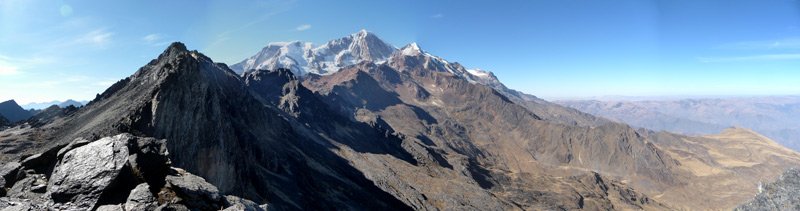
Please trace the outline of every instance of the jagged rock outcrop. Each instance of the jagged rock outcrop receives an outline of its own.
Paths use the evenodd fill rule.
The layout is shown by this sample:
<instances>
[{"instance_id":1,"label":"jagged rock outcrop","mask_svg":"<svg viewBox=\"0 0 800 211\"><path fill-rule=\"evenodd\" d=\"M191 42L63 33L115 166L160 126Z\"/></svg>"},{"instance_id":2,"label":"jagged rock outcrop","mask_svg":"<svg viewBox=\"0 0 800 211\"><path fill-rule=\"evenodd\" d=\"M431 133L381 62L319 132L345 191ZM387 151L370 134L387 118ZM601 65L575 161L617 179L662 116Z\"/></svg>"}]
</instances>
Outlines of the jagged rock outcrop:
<instances>
[{"instance_id":1,"label":"jagged rock outcrop","mask_svg":"<svg viewBox=\"0 0 800 211\"><path fill-rule=\"evenodd\" d=\"M59 151L58 156L40 156L37 165L54 165L52 172L43 171L34 166L11 162L3 166L0 171L3 175L4 188L10 186L7 193L0 194L0 210L42 210L46 209L63 210L156 210L160 207L184 207L191 210L217 210L247 204L251 210L264 210L248 200L232 196L223 196L216 188L201 178L176 168L171 168L164 140L136 137L129 134L121 134L111 137L107 137L94 141L78 139L69 145L52 148L48 152Z\"/></svg>"},{"instance_id":2,"label":"jagged rock outcrop","mask_svg":"<svg viewBox=\"0 0 800 211\"><path fill-rule=\"evenodd\" d=\"M758 210L800 210L800 170L794 168L784 172L776 181L758 186L758 193L754 199L739 206L735 210L747 211Z\"/></svg>"},{"instance_id":3,"label":"jagged rock outcrop","mask_svg":"<svg viewBox=\"0 0 800 211\"><path fill-rule=\"evenodd\" d=\"M257 96L262 96L266 103L276 107L289 114L296 117L301 113L300 108L305 108L303 113L314 112L309 106L318 106L308 99L301 100L300 98L313 98L313 94L301 88L300 82L289 69L280 68L272 71L264 70L255 70L247 71L243 76L245 84L249 87L252 87L252 91L256 92ZM299 105L300 102L309 102L302 106Z\"/></svg>"}]
</instances>

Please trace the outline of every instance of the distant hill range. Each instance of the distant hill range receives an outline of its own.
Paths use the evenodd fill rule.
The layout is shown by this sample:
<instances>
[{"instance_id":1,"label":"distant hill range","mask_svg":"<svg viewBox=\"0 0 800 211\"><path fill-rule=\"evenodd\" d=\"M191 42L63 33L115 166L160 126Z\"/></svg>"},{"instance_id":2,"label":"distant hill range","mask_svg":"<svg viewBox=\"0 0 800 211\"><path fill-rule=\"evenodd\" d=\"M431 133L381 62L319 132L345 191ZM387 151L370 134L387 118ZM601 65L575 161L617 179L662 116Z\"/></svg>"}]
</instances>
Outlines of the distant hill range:
<instances>
[{"instance_id":1,"label":"distant hill range","mask_svg":"<svg viewBox=\"0 0 800 211\"><path fill-rule=\"evenodd\" d=\"M13 100L8 100L0 103L0 114L11 123L27 119L32 116L31 112L26 110L21 107Z\"/></svg>"},{"instance_id":2,"label":"distant hill range","mask_svg":"<svg viewBox=\"0 0 800 211\"><path fill-rule=\"evenodd\" d=\"M72 105L76 107L79 107L87 104L89 102L87 101L78 101L70 99L63 101L53 100L55 101L37 103L35 102L21 105L21 107L27 110L33 109L38 110L42 110L47 108L53 105L56 105L62 108L64 108L70 105Z\"/></svg>"},{"instance_id":3,"label":"distant hill range","mask_svg":"<svg viewBox=\"0 0 800 211\"><path fill-rule=\"evenodd\" d=\"M733 126L748 128L752 129L794 150L800 150L800 96L766 96L759 97L717 98L695 99L641 100L619 99L582 100L557 101L557 103L595 115L630 124L637 127L683 133L689 135L718 133L725 128Z\"/></svg>"}]
</instances>

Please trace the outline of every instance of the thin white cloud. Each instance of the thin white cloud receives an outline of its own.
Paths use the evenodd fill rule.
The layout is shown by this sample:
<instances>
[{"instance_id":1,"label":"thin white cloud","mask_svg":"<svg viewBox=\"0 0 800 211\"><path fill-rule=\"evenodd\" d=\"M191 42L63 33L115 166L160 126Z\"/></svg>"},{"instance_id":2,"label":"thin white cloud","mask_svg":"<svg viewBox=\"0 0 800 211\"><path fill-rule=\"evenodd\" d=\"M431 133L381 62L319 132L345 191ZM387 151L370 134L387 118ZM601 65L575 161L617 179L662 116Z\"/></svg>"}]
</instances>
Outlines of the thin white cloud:
<instances>
[{"instance_id":1,"label":"thin white cloud","mask_svg":"<svg viewBox=\"0 0 800 211\"><path fill-rule=\"evenodd\" d=\"M752 41L738 42L734 43L730 43L719 46L719 48L724 49L752 50L766 50L789 49L800 49L800 38L796 37L791 38L787 38L771 40Z\"/></svg>"},{"instance_id":2,"label":"thin white cloud","mask_svg":"<svg viewBox=\"0 0 800 211\"><path fill-rule=\"evenodd\" d=\"M3 76L11 75L15 75L20 73L18 69L16 67L10 66L4 64L0 64L0 75L5 75Z\"/></svg>"},{"instance_id":3,"label":"thin white cloud","mask_svg":"<svg viewBox=\"0 0 800 211\"><path fill-rule=\"evenodd\" d=\"M295 29L298 31L304 31L310 29L311 29L312 26L309 24L302 24L304 25L297 26Z\"/></svg>"},{"instance_id":4,"label":"thin white cloud","mask_svg":"<svg viewBox=\"0 0 800 211\"><path fill-rule=\"evenodd\" d=\"M155 34L149 34L141 38L146 42L151 43L152 43L157 41L161 39L162 39L162 35L154 33Z\"/></svg>"},{"instance_id":5,"label":"thin white cloud","mask_svg":"<svg viewBox=\"0 0 800 211\"><path fill-rule=\"evenodd\" d=\"M11 57L3 55L0 55L0 75L16 75L22 73L21 69L26 69L34 67L39 65L51 63L53 62L53 59L42 57L35 57L25 58Z\"/></svg>"},{"instance_id":6,"label":"thin white cloud","mask_svg":"<svg viewBox=\"0 0 800 211\"><path fill-rule=\"evenodd\" d=\"M149 34L141 38L141 39L144 43L148 45L157 47L164 46L168 45L170 42L164 40L165 36L161 34L157 33L152 33L154 34Z\"/></svg>"},{"instance_id":7,"label":"thin white cloud","mask_svg":"<svg viewBox=\"0 0 800 211\"><path fill-rule=\"evenodd\" d=\"M701 57L697 59L700 61L706 63L729 62L737 62L760 61L770 61L793 60L800 60L800 54L766 54L762 55L758 55L735 57Z\"/></svg>"},{"instance_id":8,"label":"thin white cloud","mask_svg":"<svg viewBox=\"0 0 800 211\"><path fill-rule=\"evenodd\" d=\"M436 19L445 17L444 16L444 15L440 13L436 14L435 14L431 16L431 18L435 18Z\"/></svg>"},{"instance_id":9,"label":"thin white cloud","mask_svg":"<svg viewBox=\"0 0 800 211\"><path fill-rule=\"evenodd\" d=\"M112 41L113 32L110 32L105 29L97 29L92 31L78 37L70 44L77 45L91 45L97 47L103 48L109 45ZM72 45L67 45L70 46Z\"/></svg>"}]
</instances>

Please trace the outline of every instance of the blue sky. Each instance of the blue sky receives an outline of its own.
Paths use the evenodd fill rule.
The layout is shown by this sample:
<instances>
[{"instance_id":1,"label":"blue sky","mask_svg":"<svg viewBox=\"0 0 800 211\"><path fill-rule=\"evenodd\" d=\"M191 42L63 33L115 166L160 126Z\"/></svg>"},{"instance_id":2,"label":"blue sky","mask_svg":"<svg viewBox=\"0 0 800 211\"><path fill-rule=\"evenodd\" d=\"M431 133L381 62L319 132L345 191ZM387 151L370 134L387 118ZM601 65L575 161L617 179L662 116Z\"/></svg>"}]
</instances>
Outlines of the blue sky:
<instances>
[{"instance_id":1,"label":"blue sky","mask_svg":"<svg viewBox=\"0 0 800 211\"><path fill-rule=\"evenodd\" d=\"M216 61L231 64L253 54L269 42L299 40L320 43L366 29L398 47L414 41L431 53L472 68L491 70L509 87L550 99L613 95L643 96L686 95L773 95L800 94L800 0L680 0L658 1L634 0L594 1L561 0L491 1L304 1L276 1L266 0L236 1L152 0L130 1L0 0L0 100L15 99L21 103L68 99L89 100L115 81L130 75L157 55L172 41L183 41L190 49L198 49Z\"/></svg>"}]
</instances>

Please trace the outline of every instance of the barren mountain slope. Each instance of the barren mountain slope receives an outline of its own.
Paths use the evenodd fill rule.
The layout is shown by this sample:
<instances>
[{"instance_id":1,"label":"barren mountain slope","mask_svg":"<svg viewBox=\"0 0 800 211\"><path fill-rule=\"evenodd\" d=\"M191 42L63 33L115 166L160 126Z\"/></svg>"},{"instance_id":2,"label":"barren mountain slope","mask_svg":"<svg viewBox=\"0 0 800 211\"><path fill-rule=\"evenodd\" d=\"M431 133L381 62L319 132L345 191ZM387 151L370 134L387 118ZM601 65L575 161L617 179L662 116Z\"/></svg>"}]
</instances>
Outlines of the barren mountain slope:
<instances>
[{"instance_id":1,"label":"barren mountain slope","mask_svg":"<svg viewBox=\"0 0 800 211\"><path fill-rule=\"evenodd\" d=\"M686 186L676 186L665 190L663 194L653 196L661 201L670 202L692 201L696 202L695 206L720 209L731 209L742 202L752 198L757 192L759 183L772 181L787 169L800 166L800 154L782 146L771 140L750 130L741 128L729 128L719 134L699 137L690 137L660 132L649 136L666 152L681 163L680 168L690 172L693 176L688 178ZM676 207L695 208L689 204L676 204ZM696 200L700 194L715 197L706 197L701 201Z\"/></svg>"},{"instance_id":2,"label":"barren mountain slope","mask_svg":"<svg viewBox=\"0 0 800 211\"><path fill-rule=\"evenodd\" d=\"M662 147L673 151L670 144L690 145L694 148L725 148L714 143L725 140L721 137L701 138L670 134L654 137L647 130L636 131L623 124L583 121L590 124L566 124L562 120L544 119L494 89L470 82L444 68L437 67L434 59L423 54L407 55L397 53L385 64L364 63L344 69L332 75L308 77L303 84L318 93L341 113L363 122L383 122L407 139L443 153L446 161L453 163L454 154L466 155L468 162L477 163L487 173L476 181L485 180L483 186L491 189L497 195L525 198L516 194L526 193L509 187L529 187L521 184L535 183L537 176L562 176L588 171L596 171L622 181L637 189L677 206L698 209L731 208L747 198L747 193L718 198L716 194L728 194L724 190L745 190L752 187L745 183L723 183L727 181L755 180L782 172L785 167L798 164L796 155L789 154L779 158L782 166L769 165L739 166L737 171L748 172L769 171L762 174L732 174L724 180L712 180L696 173L705 167L683 162L687 159L703 159L705 152L699 151L679 154L662 151ZM725 157L708 157L707 161L715 164L714 168L732 168L717 164L726 162ZM718 186L720 189L708 188L698 194L696 187ZM771 145L765 149L784 152L779 146ZM755 162L772 162L764 159Z\"/></svg>"},{"instance_id":3,"label":"barren mountain slope","mask_svg":"<svg viewBox=\"0 0 800 211\"><path fill-rule=\"evenodd\" d=\"M669 169L673 168L675 162L663 157L653 145L645 142L631 128L618 124L608 124L592 128L571 126L543 121L525 108L515 104L496 91L486 86L471 83L448 72L436 71L436 67L426 67L431 58L396 54L391 57L389 64L379 65L363 63L328 76L309 77L304 84L319 93L342 114L364 122L383 122L405 138L442 154L445 162L477 166L472 176L496 194L514 198L529 198L532 202L536 197L530 195L530 184L536 184L542 177L565 176L593 170L618 178L623 177L639 182L665 186L674 185L668 181L676 181ZM633 159L634 155L642 159Z\"/></svg>"}]
</instances>

